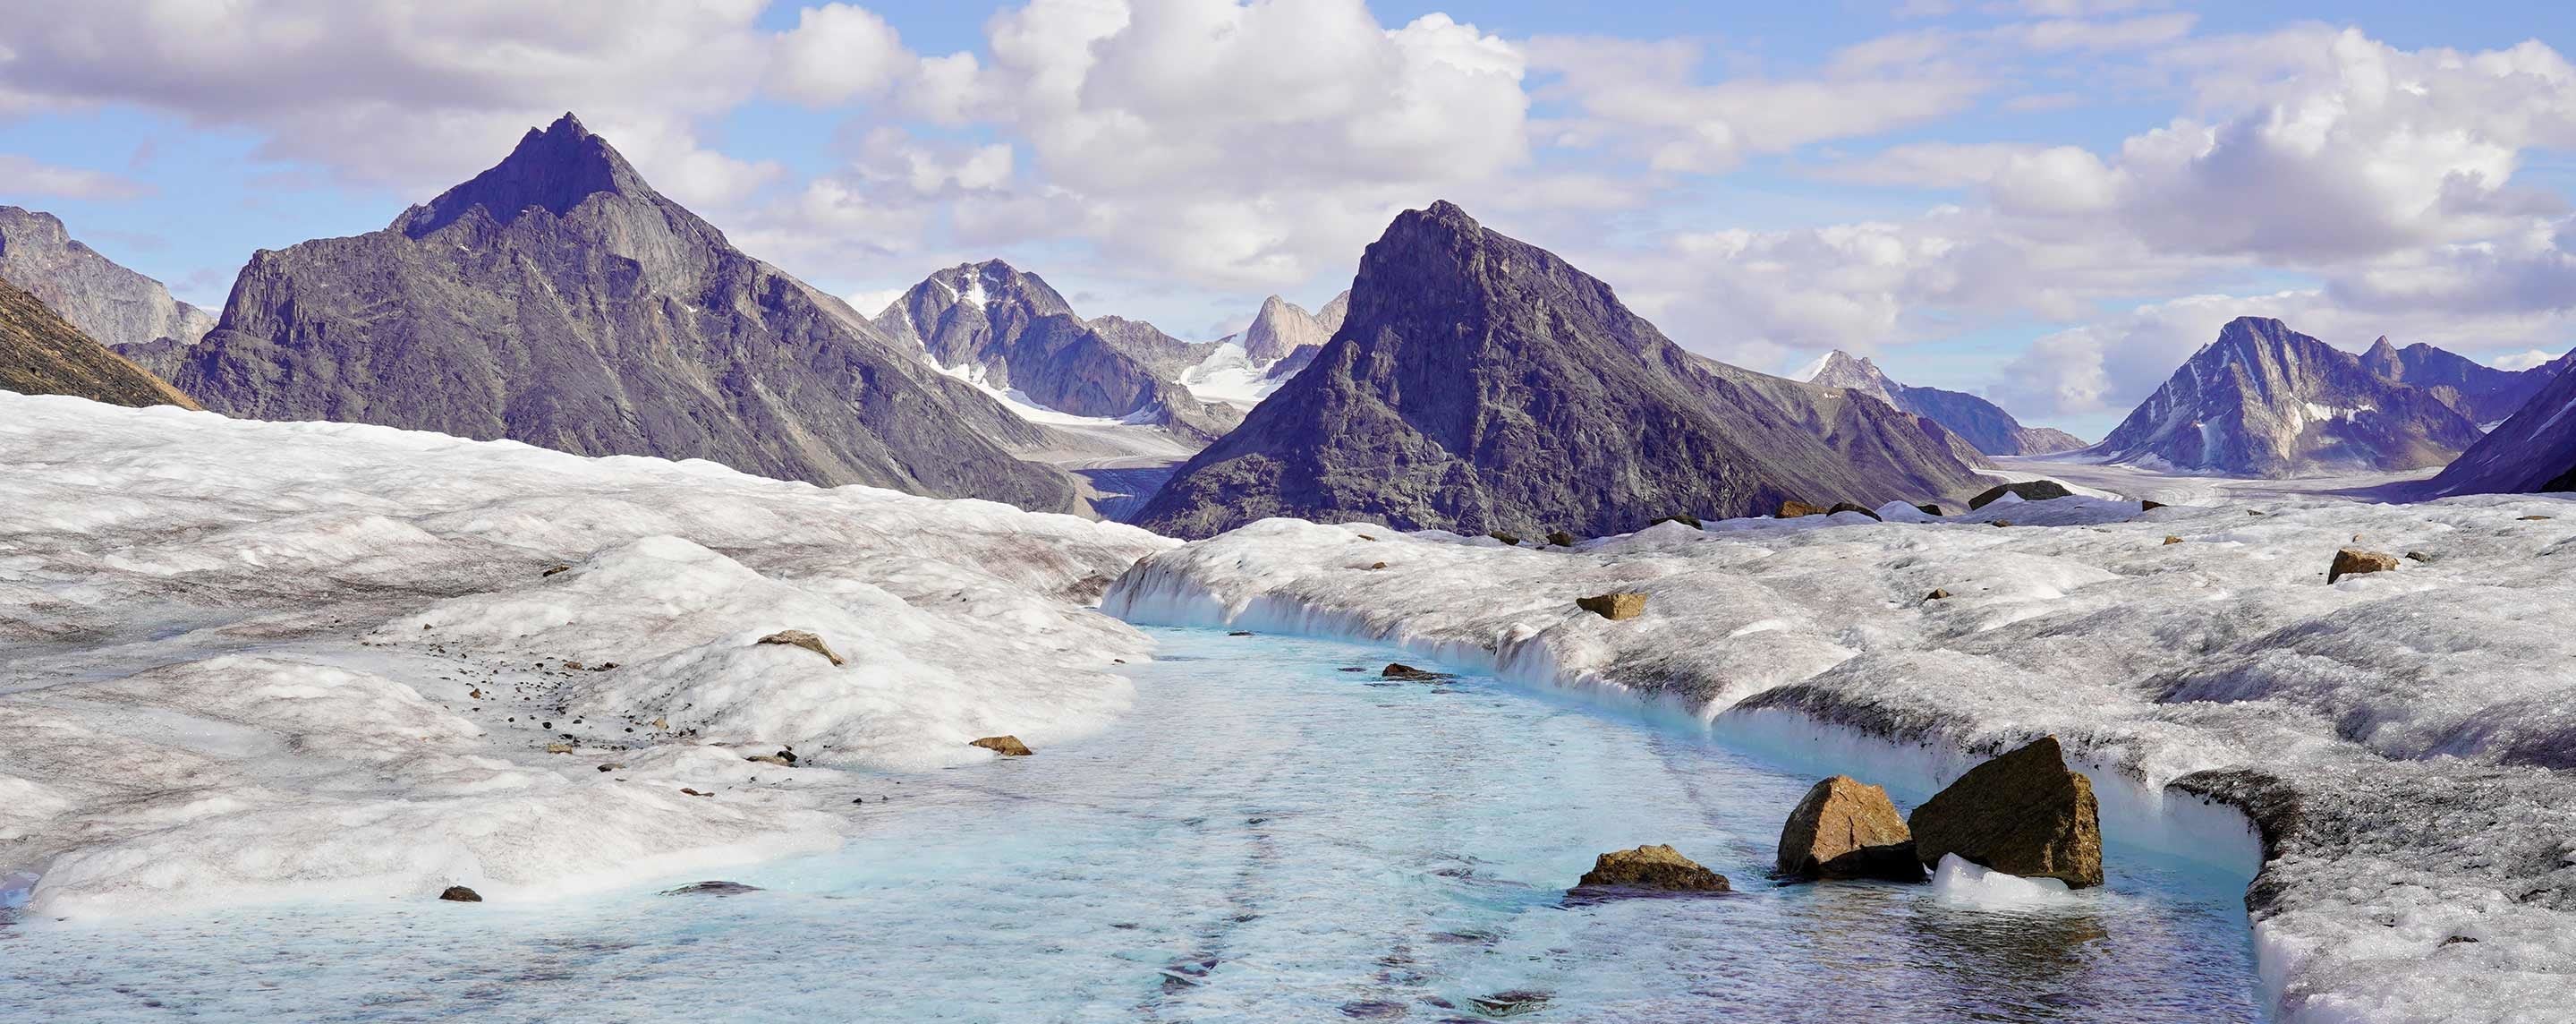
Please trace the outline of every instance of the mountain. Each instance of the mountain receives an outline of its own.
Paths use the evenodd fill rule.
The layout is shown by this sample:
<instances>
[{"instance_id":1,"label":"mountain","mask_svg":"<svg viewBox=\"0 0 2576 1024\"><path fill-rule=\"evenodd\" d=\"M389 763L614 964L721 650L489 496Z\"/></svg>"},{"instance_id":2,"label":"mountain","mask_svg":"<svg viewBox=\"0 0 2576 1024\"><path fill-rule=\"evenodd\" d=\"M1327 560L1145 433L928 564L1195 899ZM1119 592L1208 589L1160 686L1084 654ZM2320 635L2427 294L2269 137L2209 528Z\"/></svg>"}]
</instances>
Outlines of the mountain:
<instances>
[{"instance_id":1,"label":"mountain","mask_svg":"<svg viewBox=\"0 0 2576 1024\"><path fill-rule=\"evenodd\" d=\"M0 278L35 295L88 337L109 346L147 343L163 338L192 342L212 328L215 319L200 308L175 300L160 282L115 263L72 237L55 215L0 205Z\"/></svg>"},{"instance_id":2,"label":"mountain","mask_svg":"<svg viewBox=\"0 0 2576 1024\"><path fill-rule=\"evenodd\" d=\"M199 407L186 396L86 335L33 294L0 279L0 390L29 394L68 395L126 406L174 405L191 410Z\"/></svg>"},{"instance_id":3,"label":"mountain","mask_svg":"<svg viewBox=\"0 0 2576 1024\"><path fill-rule=\"evenodd\" d=\"M1202 443L1222 434L1240 419L1231 407L1201 402L1175 379L1192 348L1145 323L1108 318L1105 327L1083 319L1037 274L1017 270L999 259L944 269L911 288L877 317L874 324L893 339L921 347L935 366L1009 399L1070 415L1159 424Z\"/></svg>"},{"instance_id":4,"label":"mountain","mask_svg":"<svg viewBox=\"0 0 2576 1024\"><path fill-rule=\"evenodd\" d=\"M2487 366L2466 357L2420 342L2398 349L2383 335L2360 358L2364 367L2383 379L2425 389L2481 426L2491 426L2513 415L2566 369L2565 358L2523 371L2509 371Z\"/></svg>"},{"instance_id":5,"label":"mountain","mask_svg":"<svg viewBox=\"0 0 2576 1024\"><path fill-rule=\"evenodd\" d=\"M859 483L937 496L989 498L1043 511L1078 508L1076 481L1060 471L1015 459L1004 445L1042 446L1049 436L966 383L942 375L841 302L735 249L716 228L654 191L619 153L568 114L542 131L530 130L504 161L371 233L256 253L239 276L218 327L174 356L174 383L215 411L251 419L356 421L484 439L506 438L582 454L706 458L750 473L827 485Z\"/></svg>"},{"instance_id":6,"label":"mountain","mask_svg":"<svg viewBox=\"0 0 2576 1024\"><path fill-rule=\"evenodd\" d=\"M2366 366L2363 358L2291 330L2276 319L2241 317L2231 322L2090 452L2112 461L2191 471L2269 478L2342 471L2391 471L2442 465L2479 440L2477 423L2431 391L2386 379Z\"/></svg>"},{"instance_id":7,"label":"mountain","mask_svg":"<svg viewBox=\"0 0 2576 1024\"><path fill-rule=\"evenodd\" d=\"M1313 314L1275 294L1267 298L1246 330L1219 340L1201 362L1182 375L1182 382L1201 398L1225 402L1246 410L1256 405L1306 366L1340 327L1347 313L1350 295L1347 289Z\"/></svg>"},{"instance_id":8,"label":"mountain","mask_svg":"<svg viewBox=\"0 0 2576 1024\"><path fill-rule=\"evenodd\" d=\"M2473 445L2423 486L2426 497L2481 493L2554 492L2576 491L2576 371L2576 351L2539 368L2552 371L2542 389L2524 406Z\"/></svg>"},{"instance_id":9,"label":"mountain","mask_svg":"<svg viewBox=\"0 0 2576 1024\"><path fill-rule=\"evenodd\" d=\"M2083 440L2056 428L2026 428L2000 406L1972 394L1892 382L1873 361L1837 350L1828 354L1817 370L1806 378L1809 384L1855 390L1879 399L1900 410L1933 419L1970 443L1979 452L1989 455L2037 455L2085 448Z\"/></svg>"},{"instance_id":10,"label":"mountain","mask_svg":"<svg viewBox=\"0 0 2576 1024\"><path fill-rule=\"evenodd\" d=\"M1848 393L1746 371L1687 353L1619 303L1609 287L1543 250L1484 228L1456 206L1443 202L1399 215L1362 258L1344 322L1309 365L1251 412L1241 427L1189 461L1139 512L1137 523L1171 535L1204 536L1263 517L1285 515L1324 521L1377 520L1399 529L1621 532L1669 515L1727 516L1770 511L1782 500L1881 502L1961 494L1984 484L1949 448L1953 436L1934 423Z\"/></svg>"}]
</instances>

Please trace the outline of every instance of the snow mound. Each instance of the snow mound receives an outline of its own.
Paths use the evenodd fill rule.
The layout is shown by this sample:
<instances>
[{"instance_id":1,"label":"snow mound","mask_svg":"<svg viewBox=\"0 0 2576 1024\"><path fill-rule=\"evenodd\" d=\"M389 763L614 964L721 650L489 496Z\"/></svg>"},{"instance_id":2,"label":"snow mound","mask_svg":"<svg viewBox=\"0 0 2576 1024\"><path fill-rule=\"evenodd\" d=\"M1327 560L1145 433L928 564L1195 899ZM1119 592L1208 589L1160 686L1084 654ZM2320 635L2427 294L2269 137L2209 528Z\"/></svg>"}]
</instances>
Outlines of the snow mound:
<instances>
[{"instance_id":1,"label":"snow mound","mask_svg":"<svg viewBox=\"0 0 2576 1024\"><path fill-rule=\"evenodd\" d=\"M1993 911L2014 911L2080 909L2084 904L2062 880L2051 878L2027 878L1994 871L1967 861L1954 854L1945 854L1940 860L1931 881L1935 898L1948 905L1969 909Z\"/></svg>"},{"instance_id":2,"label":"snow mound","mask_svg":"<svg viewBox=\"0 0 2576 1024\"><path fill-rule=\"evenodd\" d=\"M1366 526L1271 520L1148 557L1119 580L1103 607L1131 621L1222 625L1375 639L1514 679L1709 722L1713 730L1823 772L1850 771L1908 792L1932 793L1981 758L2054 733L2095 785L2108 842L2178 852L2254 878L2248 899L2264 974L2291 1020L2554 1019L2564 1000L2556 973L2576 952L2576 689L2576 589L2576 507L2559 498L2490 495L2395 507L2281 493L2157 510L2090 496L1996 504L1969 515L1900 522L1841 516L1663 525L1562 550L1512 548ZM2395 570L2325 582L2333 552L2347 546L2421 555ZM1615 590L1647 593L1644 615L1616 623L1577 609L1574 598ZM2010 886L1961 874L1954 884L1971 895Z\"/></svg>"},{"instance_id":3,"label":"snow mound","mask_svg":"<svg viewBox=\"0 0 2576 1024\"><path fill-rule=\"evenodd\" d=\"M990 760L965 740L1008 732L1041 745L1099 727L1132 699L1113 662L1147 656L1143 636L1086 606L1133 560L1174 543L1136 529L990 504L765 480L701 462L575 457L528 446L346 424L267 423L0 393L0 625L0 905L59 917L320 898L427 897L460 883L493 900L530 900L833 846L848 827L849 774L745 761L790 746L806 765L902 770ZM844 661L758 639L786 628L816 632Z\"/></svg>"}]
</instances>

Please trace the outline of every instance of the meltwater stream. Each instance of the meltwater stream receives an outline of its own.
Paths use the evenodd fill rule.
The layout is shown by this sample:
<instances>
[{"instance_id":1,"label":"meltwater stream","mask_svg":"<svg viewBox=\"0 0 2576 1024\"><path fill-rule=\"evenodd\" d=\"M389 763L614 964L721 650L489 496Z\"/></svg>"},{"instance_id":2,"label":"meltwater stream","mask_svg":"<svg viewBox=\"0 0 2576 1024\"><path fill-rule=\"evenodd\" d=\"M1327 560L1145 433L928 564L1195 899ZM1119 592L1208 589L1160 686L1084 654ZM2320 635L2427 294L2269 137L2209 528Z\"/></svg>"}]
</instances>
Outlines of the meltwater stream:
<instances>
[{"instance_id":1,"label":"meltwater stream","mask_svg":"<svg viewBox=\"0 0 2576 1024\"><path fill-rule=\"evenodd\" d=\"M1274 1021L1363 1019L1575 1021L2250 1021L2262 1018L2237 880L2112 846L2109 885L2036 910L1954 906L1927 887L1867 883L1778 887L1763 880L1783 817L1813 779L1769 768L1678 727L1474 677L1443 684L1379 682L1386 650L1333 642L1160 629L1161 661L1139 667L1137 707L1108 732L1022 758L921 775L890 775L843 850L726 873L762 890L732 897L658 895L659 888L531 906L413 902L318 905L140 920L0 925L0 1018L11 1020L337 1020ZM1738 895L1566 905L1560 897L1600 851L1665 842L1734 879Z\"/></svg>"}]
</instances>

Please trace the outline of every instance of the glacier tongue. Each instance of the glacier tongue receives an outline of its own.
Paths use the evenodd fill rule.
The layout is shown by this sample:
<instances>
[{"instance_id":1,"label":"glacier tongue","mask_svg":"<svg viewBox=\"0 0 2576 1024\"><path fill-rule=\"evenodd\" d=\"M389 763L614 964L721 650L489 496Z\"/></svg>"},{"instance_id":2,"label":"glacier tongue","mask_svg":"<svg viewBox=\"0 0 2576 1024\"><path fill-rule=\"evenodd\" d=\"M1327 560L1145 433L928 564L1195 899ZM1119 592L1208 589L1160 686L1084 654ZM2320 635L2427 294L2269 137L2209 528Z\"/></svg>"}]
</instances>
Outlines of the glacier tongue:
<instances>
[{"instance_id":1,"label":"glacier tongue","mask_svg":"<svg viewBox=\"0 0 2576 1024\"><path fill-rule=\"evenodd\" d=\"M2576 637L2565 630L2576 596L2564 583L2576 545L2567 501L2525 495L2394 506L2287 497L2261 504L2139 510L2135 503L2076 498L2018 504L1930 523L1873 523L1858 515L1660 526L1562 549L1508 547L1486 538L1274 519L1149 557L1117 582L1103 606L1130 621L1238 625L1377 639L1530 683L1666 707L1828 771L1856 771L1927 792L1983 756L2053 732L2098 785L2107 838L2261 867L2246 897L2265 974L2292 1020L2557 1019L2567 991L2557 972L2576 952L2576 732L2565 711L2576 701ZM2339 546L2430 555L2430 561L2326 584L2323 571ZM1644 617L1615 623L1575 608L1574 598L1615 590L1649 594Z\"/></svg>"},{"instance_id":2,"label":"glacier tongue","mask_svg":"<svg viewBox=\"0 0 2576 1024\"><path fill-rule=\"evenodd\" d=\"M808 764L921 768L990 758L966 740L1010 732L1038 746L1100 727L1133 693L1111 664L1149 653L1144 636L1085 607L1127 564L1172 542L1129 527L859 487L824 488L746 476L706 462L580 457L519 445L340 423L269 423L0 392L0 664L0 902L60 916L325 897L427 897L460 883L495 901L538 898L707 866L832 847L844 830L853 776L745 761L791 745ZM789 628L814 631L848 664L758 638Z\"/></svg>"}]
</instances>

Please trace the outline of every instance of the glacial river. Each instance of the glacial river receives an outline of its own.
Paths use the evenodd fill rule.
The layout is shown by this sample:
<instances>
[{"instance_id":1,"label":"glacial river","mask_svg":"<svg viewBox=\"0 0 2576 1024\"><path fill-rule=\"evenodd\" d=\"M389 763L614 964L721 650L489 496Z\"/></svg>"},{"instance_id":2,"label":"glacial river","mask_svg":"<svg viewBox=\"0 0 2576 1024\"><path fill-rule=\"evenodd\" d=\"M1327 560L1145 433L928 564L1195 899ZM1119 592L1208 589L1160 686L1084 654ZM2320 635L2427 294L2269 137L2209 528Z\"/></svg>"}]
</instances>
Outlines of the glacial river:
<instances>
[{"instance_id":1,"label":"glacial river","mask_svg":"<svg viewBox=\"0 0 2576 1024\"><path fill-rule=\"evenodd\" d=\"M1163 656L1136 669L1137 707L1108 732L1016 759L928 774L887 775L856 836L838 852L741 868L721 876L761 890L728 897L659 895L665 885L547 905L331 904L93 924L24 921L0 927L0 1020L622 1021L1480 1021L2253 1021L2262 1019L2238 877L2110 844L2110 885L2023 910L1960 904L1927 887L1863 883L1782 887L1765 880L1782 819L1814 779L1739 755L1682 726L1471 676L1446 684L1379 682L1384 648L1201 630L1156 630ZM1735 880L1737 895L1568 904L1561 897L1599 851L1664 842Z\"/></svg>"}]
</instances>

